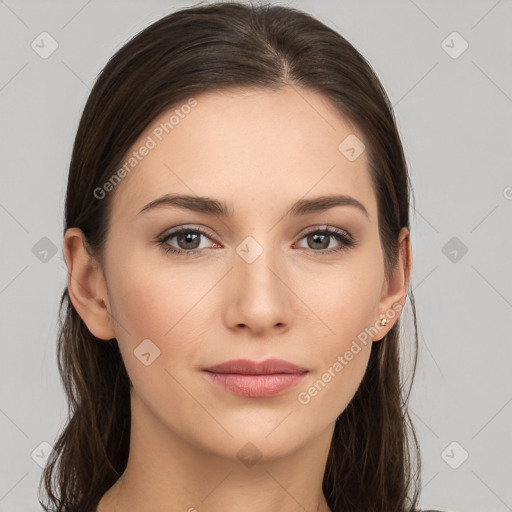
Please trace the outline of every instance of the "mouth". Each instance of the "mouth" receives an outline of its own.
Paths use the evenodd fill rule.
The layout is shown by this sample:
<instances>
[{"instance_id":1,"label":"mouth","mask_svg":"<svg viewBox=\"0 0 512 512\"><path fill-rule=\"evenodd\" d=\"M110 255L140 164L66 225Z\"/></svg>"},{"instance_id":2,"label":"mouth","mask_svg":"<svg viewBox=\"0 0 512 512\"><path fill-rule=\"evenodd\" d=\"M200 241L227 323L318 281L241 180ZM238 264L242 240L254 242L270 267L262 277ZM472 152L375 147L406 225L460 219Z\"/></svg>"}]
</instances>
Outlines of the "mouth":
<instances>
[{"instance_id":1,"label":"mouth","mask_svg":"<svg viewBox=\"0 0 512 512\"><path fill-rule=\"evenodd\" d=\"M239 396L255 398L263 398L275 396L296 385L304 378L307 372L303 373L273 374L250 375L222 373L216 373L204 371L204 373L211 383L218 386Z\"/></svg>"},{"instance_id":2,"label":"mouth","mask_svg":"<svg viewBox=\"0 0 512 512\"><path fill-rule=\"evenodd\" d=\"M239 359L230 361L203 369L203 373L209 382L227 391L239 396L255 398L263 398L276 396L293 387L303 380L309 370L286 361L275 359L270 359L260 362Z\"/></svg>"}]
</instances>

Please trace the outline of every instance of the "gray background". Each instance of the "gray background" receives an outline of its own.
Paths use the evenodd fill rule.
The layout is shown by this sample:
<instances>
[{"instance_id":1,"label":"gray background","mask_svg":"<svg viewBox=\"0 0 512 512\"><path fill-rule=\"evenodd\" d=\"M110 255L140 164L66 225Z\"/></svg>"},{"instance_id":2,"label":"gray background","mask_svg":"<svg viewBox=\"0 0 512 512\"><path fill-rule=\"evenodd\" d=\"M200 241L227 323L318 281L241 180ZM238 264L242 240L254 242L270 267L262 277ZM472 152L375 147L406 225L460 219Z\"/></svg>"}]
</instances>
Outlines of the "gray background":
<instances>
[{"instance_id":1,"label":"gray background","mask_svg":"<svg viewBox=\"0 0 512 512\"><path fill-rule=\"evenodd\" d=\"M512 392L511 379L512 237L511 113L512 107L512 1L310 1L279 2L305 10L339 31L371 62L393 103L410 170L416 199L412 220L414 266L412 282L418 310L420 337L420 360L411 398L411 410L422 448L422 507L469 512L512 511ZM47 443L52 444L65 419L66 405L54 358L58 302L66 280L61 246L64 191L72 144L82 108L97 75L114 51L153 20L193 2L163 1L66 1L56 2L0 0L1 68L0 88L1 128L1 168L0 219L2 234L0 297L2 336L0 419L1 445L0 512L40 510L35 494ZM45 30L59 43L56 51L44 60L31 46L33 41L48 50L51 42L38 36ZM404 312L404 332L410 334L410 308ZM461 55L465 40L470 45Z\"/></svg>"}]
</instances>

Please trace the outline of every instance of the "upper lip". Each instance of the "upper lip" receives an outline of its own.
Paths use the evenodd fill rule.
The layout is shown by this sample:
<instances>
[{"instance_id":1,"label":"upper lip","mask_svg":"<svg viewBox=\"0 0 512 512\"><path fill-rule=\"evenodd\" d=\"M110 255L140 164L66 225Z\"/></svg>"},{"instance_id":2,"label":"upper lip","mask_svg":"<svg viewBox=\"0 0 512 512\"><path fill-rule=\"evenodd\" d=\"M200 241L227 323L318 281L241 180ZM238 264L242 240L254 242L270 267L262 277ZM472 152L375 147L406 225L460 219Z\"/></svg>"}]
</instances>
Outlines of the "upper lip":
<instances>
[{"instance_id":1,"label":"upper lip","mask_svg":"<svg viewBox=\"0 0 512 512\"><path fill-rule=\"evenodd\" d=\"M246 359L240 359L227 361L210 367L204 368L205 371L216 373L240 374L251 375L282 374L284 373L291 374L304 373L308 371L307 369L296 365L287 361L272 358L259 362Z\"/></svg>"}]
</instances>

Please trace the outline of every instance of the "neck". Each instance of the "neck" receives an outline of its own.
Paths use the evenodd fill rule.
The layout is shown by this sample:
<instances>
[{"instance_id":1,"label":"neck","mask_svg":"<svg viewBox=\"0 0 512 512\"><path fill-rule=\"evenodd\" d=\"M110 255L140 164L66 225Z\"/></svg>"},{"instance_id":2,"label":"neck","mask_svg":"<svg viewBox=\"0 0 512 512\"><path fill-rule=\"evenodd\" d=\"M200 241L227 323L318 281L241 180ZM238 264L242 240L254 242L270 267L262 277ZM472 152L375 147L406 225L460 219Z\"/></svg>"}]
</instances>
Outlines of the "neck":
<instances>
[{"instance_id":1,"label":"neck","mask_svg":"<svg viewBox=\"0 0 512 512\"><path fill-rule=\"evenodd\" d=\"M278 457L265 457L255 446L240 440L231 440L233 456L228 458L191 443L177 432L171 431L148 412L143 405L132 397L132 419L129 458L126 469L119 479L100 500L97 512L133 512L143 510L147 512L204 512L223 512L234 510L241 512L294 512L301 510L320 512L331 512L322 491L323 477L334 425L307 445Z\"/></svg>"}]
</instances>

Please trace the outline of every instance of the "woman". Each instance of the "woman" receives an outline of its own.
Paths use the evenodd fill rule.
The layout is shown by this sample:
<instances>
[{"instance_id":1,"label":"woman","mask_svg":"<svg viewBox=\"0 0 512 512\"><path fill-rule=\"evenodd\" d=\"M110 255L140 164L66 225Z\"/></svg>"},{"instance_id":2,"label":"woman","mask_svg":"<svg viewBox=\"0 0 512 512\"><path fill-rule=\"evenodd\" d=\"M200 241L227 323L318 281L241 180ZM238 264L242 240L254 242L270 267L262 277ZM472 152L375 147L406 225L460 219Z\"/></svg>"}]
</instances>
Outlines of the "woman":
<instances>
[{"instance_id":1,"label":"woman","mask_svg":"<svg viewBox=\"0 0 512 512\"><path fill-rule=\"evenodd\" d=\"M68 272L58 344L59 367L69 400L70 416L42 478L48 505L59 511L319 511L409 511L418 510L420 455L399 376L399 318L408 295L415 316L413 296L409 288L412 261L409 226L409 180L402 147L386 93L366 60L340 35L305 13L284 7L221 3L180 10L150 25L116 53L102 71L90 95L78 129L70 165L65 212L64 250Z\"/></svg>"}]
</instances>

